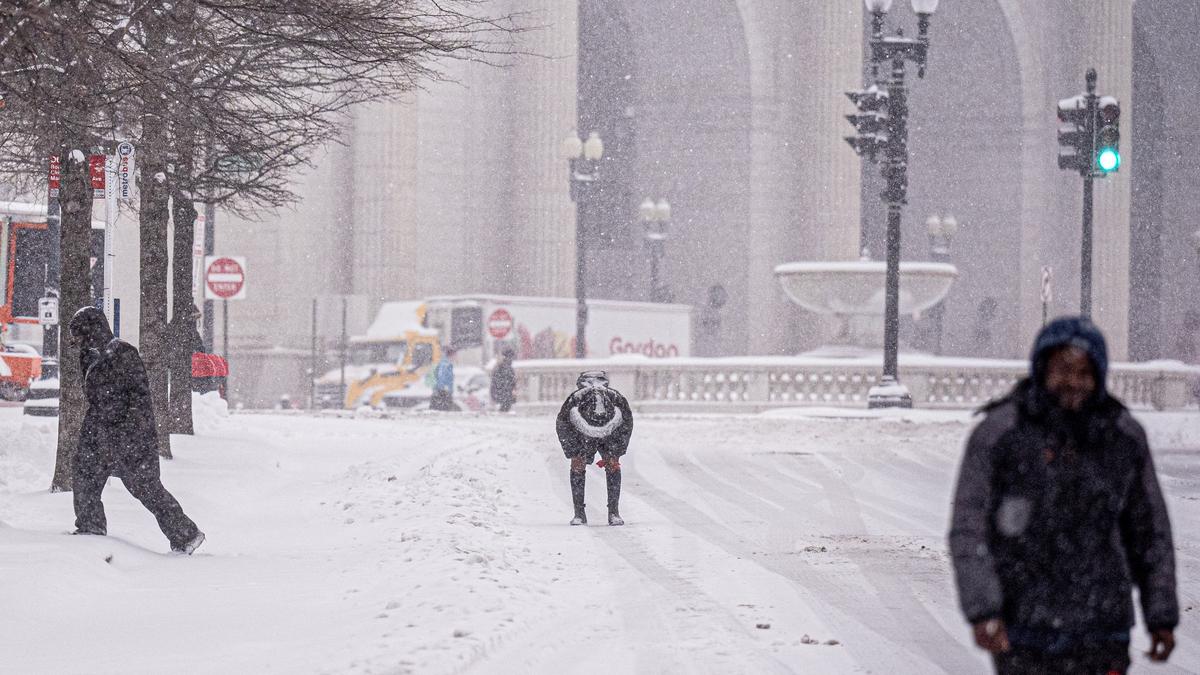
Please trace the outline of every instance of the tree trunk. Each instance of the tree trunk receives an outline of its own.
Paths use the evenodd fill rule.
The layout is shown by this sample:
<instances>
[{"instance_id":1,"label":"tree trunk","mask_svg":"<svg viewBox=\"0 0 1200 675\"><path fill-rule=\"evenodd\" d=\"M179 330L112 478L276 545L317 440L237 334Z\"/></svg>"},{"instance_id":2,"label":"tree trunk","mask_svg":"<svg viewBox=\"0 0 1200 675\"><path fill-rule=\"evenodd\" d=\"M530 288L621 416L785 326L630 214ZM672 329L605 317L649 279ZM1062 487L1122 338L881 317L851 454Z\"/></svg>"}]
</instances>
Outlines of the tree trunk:
<instances>
[{"instance_id":1,"label":"tree trunk","mask_svg":"<svg viewBox=\"0 0 1200 675\"><path fill-rule=\"evenodd\" d=\"M161 133L154 133L149 127L154 126L148 122L139 151L143 158L140 165L141 187L139 235L140 249L140 351L147 370L154 409L160 456L171 459L169 432L169 412L167 331L168 259L167 234L168 212L168 191Z\"/></svg>"},{"instance_id":2,"label":"tree trunk","mask_svg":"<svg viewBox=\"0 0 1200 675\"><path fill-rule=\"evenodd\" d=\"M191 89L185 86L178 87L173 100L174 112L170 132L175 168L172 190L172 216L174 227L174 242L172 262L172 325L170 353L170 433L194 435L192 412L191 359L194 350L194 339L197 334L193 306L193 255L195 222L198 215L193 203L195 193L193 181L196 146L196 131L192 115L194 108ZM194 0L178 0L173 5L171 28L174 34L174 44L181 48L195 47L195 35L201 29L195 25L196 9ZM193 73L184 81L192 81Z\"/></svg>"},{"instance_id":3,"label":"tree trunk","mask_svg":"<svg viewBox=\"0 0 1200 675\"><path fill-rule=\"evenodd\" d=\"M172 263L172 326L176 327L171 336L173 342L170 346L170 433L194 435L191 390L191 364L192 346L190 337L195 331L195 320L192 314L194 303L192 291L194 229L197 212L189 198L183 191L176 191L173 196L174 252ZM190 171L190 148L185 153L181 153L179 170ZM178 173L181 177L189 174Z\"/></svg>"},{"instance_id":4,"label":"tree trunk","mask_svg":"<svg viewBox=\"0 0 1200 675\"><path fill-rule=\"evenodd\" d=\"M166 157L167 137L165 92L154 82L148 81L141 87L142 133L139 155L140 212L139 217L140 269L140 297L139 348L147 370L155 416L159 450L163 458L170 459L168 353L168 273L169 257L167 229L169 213L169 188ZM154 13L148 13L143 23L146 34L146 53L153 59L165 53L166 36Z\"/></svg>"},{"instance_id":5,"label":"tree trunk","mask_svg":"<svg viewBox=\"0 0 1200 675\"><path fill-rule=\"evenodd\" d=\"M91 242L92 199L87 158L78 163L72 156L72 150L85 147L83 143L65 144L59 151L62 171L59 201L61 206L60 240L50 245L60 245L60 277L59 281L60 333L59 361L60 365L59 423L56 462L51 488L52 492L71 491L71 456L77 446L86 404L82 389L82 374L77 350L70 340L66 325L77 310L93 304L90 264Z\"/></svg>"}]
</instances>

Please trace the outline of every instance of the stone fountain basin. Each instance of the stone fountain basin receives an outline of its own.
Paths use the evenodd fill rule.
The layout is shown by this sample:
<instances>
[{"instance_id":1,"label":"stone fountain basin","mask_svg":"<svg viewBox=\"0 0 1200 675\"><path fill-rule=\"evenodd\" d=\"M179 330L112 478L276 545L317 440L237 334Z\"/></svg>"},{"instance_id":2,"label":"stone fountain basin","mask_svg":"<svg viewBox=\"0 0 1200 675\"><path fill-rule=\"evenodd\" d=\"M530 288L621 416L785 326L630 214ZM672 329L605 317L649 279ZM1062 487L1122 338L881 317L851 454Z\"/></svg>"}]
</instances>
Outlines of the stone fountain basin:
<instances>
[{"instance_id":1,"label":"stone fountain basin","mask_svg":"<svg viewBox=\"0 0 1200 675\"><path fill-rule=\"evenodd\" d=\"M885 261L846 261L842 262L797 262L781 264L774 271L785 291L792 301L810 311L827 315L843 315L880 316L884 313L886 265ZM945 297L959 272L953 264L928 262L901 262L900 267L899 312L903 314L918 314L934 306Z\"/></svg>"}]
</instances>

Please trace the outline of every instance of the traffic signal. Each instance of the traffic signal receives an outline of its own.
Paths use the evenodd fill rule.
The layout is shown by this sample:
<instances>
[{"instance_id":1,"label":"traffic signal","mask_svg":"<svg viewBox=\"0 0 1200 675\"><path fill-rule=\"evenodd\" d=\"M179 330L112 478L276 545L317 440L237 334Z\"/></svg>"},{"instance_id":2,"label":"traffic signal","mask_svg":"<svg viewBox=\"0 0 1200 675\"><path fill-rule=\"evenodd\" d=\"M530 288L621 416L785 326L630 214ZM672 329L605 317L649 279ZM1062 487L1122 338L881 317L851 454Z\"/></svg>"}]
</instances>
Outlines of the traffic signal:
<instances>
[{"instance_id":1,"label":"traffic signal","mask_svg":"<svg viewBox=\"0 0 1200 675\"><path fill-rule=\"evenodd\" d=\"M844 92L855 105L857 112L845 117L855 128L859 135L844 138L859 156L867 156L874 162L877 153L882 152L888 142L889 136L888 131L889 121L887 113L888 95L886 91L881 91L877 86L873 85L865 90L856 90Z\"/></svg>"},{"instance_id":2,"label":"traffic signal","mask_svg":"<svg viewBox=\"0 0 1200 675\"><path fill-rule=\"evenodd\" d=\"M1103 174L1107 174L1116 171L1120 165L1119 142L1120 138L1119 127L1120 107L1118 101L1114 97L1104 96L1099 98L1096 125L1096 141L1095 168Z\"/></svg>"},{"instance_id":3,"label":"traffic signal","mask_svg":"<svg viewBox=\"0 0 1200 675\"><path fill-rule=\"evenodd\" d=\"M1057 116L1060 123L1057 133L1059 147L1058 156L1058 165L1060 169L1076 171L1084 174L1091 170L1093 151L1092 127L1086 98L1083 94L1060 100L1057 105Z\"/></svg>"}]
</instances>

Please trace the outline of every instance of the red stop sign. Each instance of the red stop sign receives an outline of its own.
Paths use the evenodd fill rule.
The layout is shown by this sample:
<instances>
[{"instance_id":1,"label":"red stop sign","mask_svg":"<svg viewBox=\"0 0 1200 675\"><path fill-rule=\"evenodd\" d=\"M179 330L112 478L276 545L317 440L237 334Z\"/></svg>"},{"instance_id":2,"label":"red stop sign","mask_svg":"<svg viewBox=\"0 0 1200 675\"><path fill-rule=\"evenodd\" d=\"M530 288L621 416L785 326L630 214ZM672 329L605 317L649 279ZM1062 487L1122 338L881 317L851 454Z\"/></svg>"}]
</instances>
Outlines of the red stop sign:
<instances>
[{"instance_id":1,"label":"red stop sign","mask_svg":"<svg viewBox=\"0 0 1200 675\"><path fill-rule=\"evenodd\" d=\"M245 274L242 266L237 260L227 257L222 257L214 260L207 266L205 278L207 286L214 295L221 299L232 299L243 291L245 279Z\"/></svg>"},{"instance_id":2,"label":"red stop sign","mask_svg":"<svg viewBox=\"0 0 1200 675\"><path fill-rule=\"evenodd\" d=\"M489 317L487 321L487 327L491 336L496 339L504 339L510 332L513 325L513 320L510 314L507 310L501 308L495 310Z\"/></svg>"}]
</instances>

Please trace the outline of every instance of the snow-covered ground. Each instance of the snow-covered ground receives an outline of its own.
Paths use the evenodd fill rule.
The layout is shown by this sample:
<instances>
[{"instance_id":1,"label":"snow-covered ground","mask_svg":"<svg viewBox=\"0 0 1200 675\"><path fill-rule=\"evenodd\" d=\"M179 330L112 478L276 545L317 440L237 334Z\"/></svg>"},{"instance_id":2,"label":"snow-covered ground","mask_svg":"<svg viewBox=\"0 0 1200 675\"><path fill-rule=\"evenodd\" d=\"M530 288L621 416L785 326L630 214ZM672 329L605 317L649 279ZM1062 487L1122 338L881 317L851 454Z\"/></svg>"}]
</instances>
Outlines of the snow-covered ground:
<instances>
[{"instance_id":1,"label":"snow-covered ground","mask_svg":"<svg viewBox=\"0 0 1200 675\"><path fill-rule=\"evenodd\" d=\"M0 673L77 673L984 673L988 670L957 610L943 539L960 446L973 421L964 413L783 410L759 416L640 416L625 462L624 528L603 526L603 474L589 468L589 528L571 528L567 469L547 418L428 413L390 420L317 418L300 415L222 415L204 408L197 437L176 439L174 460L163 464L164 482L209 537L193 558L172 556L153 520L114 479L105 493L110 537L71 537L71 495L46 493L52 469L54 422L21 417L19 407L0 410ZM1142 414L1150 430L1176 529L1184 622L1177 633L1180 645L1170 667L1150 667L1139 654L1133 672L1200 672L1200 629L1193 620L1200 578L1200 414ZM1134 647L1147 644L1139 629Z\"/></svg>"}]
</instances>

